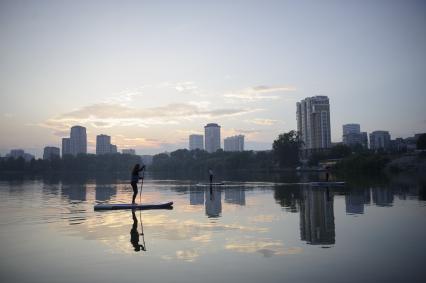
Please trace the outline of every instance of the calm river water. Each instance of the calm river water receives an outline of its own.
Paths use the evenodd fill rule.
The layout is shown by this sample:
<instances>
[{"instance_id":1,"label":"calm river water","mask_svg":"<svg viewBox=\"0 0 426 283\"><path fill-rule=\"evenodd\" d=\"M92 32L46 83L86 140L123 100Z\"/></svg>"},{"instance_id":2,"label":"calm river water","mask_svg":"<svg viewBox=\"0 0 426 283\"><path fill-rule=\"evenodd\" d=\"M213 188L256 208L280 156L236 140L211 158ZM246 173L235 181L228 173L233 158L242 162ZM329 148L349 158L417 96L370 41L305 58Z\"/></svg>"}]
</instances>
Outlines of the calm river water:
<instances>
[{"instance_id":1,"label":"calm river water","mask_svg":"<svg viewBox=\"0 0 426 283\"><path fill-rule=\"evenodd\" d=\"M106 182L97 180L85 181L0 180L0 239L1 251L0 282L246 282L425 282L426 242L426 206L425 185L411 178L400 178L389 182L348 182L345 187L320 188L311 186L307 181L253 182L227 181L224 186L210 188L197 185L197 181L146 179L143 185L142 202L174 201L173 210L128 211L93 211L95 203L129 203L131 191L127 181Z\"/></svg>"}]
</instances>

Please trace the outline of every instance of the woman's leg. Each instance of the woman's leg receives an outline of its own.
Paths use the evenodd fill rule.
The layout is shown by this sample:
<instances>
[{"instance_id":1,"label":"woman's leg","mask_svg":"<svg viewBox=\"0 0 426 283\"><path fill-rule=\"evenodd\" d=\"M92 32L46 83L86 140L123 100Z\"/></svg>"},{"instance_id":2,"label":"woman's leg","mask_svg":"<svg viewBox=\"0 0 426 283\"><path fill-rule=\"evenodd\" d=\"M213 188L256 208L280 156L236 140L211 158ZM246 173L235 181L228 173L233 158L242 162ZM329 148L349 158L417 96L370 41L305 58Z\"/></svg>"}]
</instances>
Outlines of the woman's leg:
<instances>
[{"instance_id":1,"label":"woman's leg","mask_svg":"<svg viewBox=\"0 0 426 283\"><path fill-rule=\"evenodd\" d=\"M133 193L134 191L132 199L132 204L136 203L135 202L136 197L138 192L137 185L137 183L133 182L132 181L131 185L133 189Z\"/></svg>"}]
</instances>

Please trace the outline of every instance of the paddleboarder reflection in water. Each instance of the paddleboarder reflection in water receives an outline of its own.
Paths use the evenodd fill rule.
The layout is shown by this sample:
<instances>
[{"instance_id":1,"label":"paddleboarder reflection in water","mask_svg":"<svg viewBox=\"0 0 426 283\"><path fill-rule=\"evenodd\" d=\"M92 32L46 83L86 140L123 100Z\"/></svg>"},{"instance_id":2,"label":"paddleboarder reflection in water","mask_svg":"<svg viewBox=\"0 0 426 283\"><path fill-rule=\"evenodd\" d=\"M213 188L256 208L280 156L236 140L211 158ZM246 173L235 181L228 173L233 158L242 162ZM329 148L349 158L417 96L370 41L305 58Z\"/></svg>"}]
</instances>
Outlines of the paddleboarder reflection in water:
<instances>
[{"instance_id":1,"label":"paddleboarder reflection in water","mask_svg":"<svg viewBox=\"0 0 426 283\"><path fill-rule=\"evenodd\" d=\"M213 171L210 167L208 171L209 173L210 184L212 184L213 180Z\"/></svg>"},{"instance_id":2,"label":"paddleboarder reflection in water","mask_svg":"<svg viewBox=\"0 0 426 283\"><path fill-rule=\"evenodd\" d=\"M138 230L137 229L138 221L135 214L135 210L133 209L132 209L132 213L133 223L132 228L130 232L130 241L134 248L135 253L136 252L138 252L141 250L146 251L144 239L143 227L142 226L142 220L141 223L141 229L142 233L139 234ZM139 236L142 235L144 245L139 244Z\"/></svg>"},{"instance_id":3,"label":"paddleboarder reflection in water","mask_svg":"<svg viewBox=\"0 0 426 283\"><path fill-rule=\"evenodd\" d=\"M142 179L142 183L144 178L139 176L139 172L143 171L145 169L145 165L144 164L141 168L140 165L141 164L136 164L133 169L132 171L131 178L131 185L133 189L134 194L133 192L132 204L135 204L135 200L138 193L138 189L137 186L139 179ZM142 191L142 188L141 189Z\"/></svg>"}]
</instances>

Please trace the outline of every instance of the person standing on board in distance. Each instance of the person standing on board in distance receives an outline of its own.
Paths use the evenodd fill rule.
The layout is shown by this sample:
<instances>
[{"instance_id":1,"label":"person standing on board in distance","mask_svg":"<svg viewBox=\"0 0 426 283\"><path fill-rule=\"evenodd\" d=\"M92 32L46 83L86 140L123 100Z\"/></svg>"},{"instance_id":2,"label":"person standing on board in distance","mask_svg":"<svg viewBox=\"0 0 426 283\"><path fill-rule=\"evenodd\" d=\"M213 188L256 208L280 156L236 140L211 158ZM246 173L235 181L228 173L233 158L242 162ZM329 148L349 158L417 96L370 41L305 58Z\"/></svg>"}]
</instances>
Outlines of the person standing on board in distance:
<instances>
[{"instance_id":1,"label":"person standing on board in distance","mask_svg":"<svg viewBox=\"0 0 426 283\"><path fill-rule=\"evenodd\" d=\"M209 173L210 185L213 181L213 171L210 167L208 171Z\"/></svg>"},{"instance_id":2,"label":"person standing on board in distance","mask_svg":"<svg viewBox=\"0 0 426 283\"><path fill-rule=\"evenodd\" d=\"M328 165L326 168L326 175L325 173L326 177L326 182L329 182L329 172L330 168Z\"/></svg>"},{"instance_id":3,"label":"person standing on board in distance","mask_svg":"<svg viewBox=\"0 0 426 283\"><path fill-rule=\"evenodd\" d=\"M139 172L143 171L145 169L145 165L144 164L141 168L140 165L141 164L136 164L133 169L132 171L131 180L131 185L133 189L134 194L133 192L132 204L135 204L135 200L138 192L137 184L139 180L144 178L139 176ZM142 191L142 188L141 189Z\"/></svg>"}]
</instances>

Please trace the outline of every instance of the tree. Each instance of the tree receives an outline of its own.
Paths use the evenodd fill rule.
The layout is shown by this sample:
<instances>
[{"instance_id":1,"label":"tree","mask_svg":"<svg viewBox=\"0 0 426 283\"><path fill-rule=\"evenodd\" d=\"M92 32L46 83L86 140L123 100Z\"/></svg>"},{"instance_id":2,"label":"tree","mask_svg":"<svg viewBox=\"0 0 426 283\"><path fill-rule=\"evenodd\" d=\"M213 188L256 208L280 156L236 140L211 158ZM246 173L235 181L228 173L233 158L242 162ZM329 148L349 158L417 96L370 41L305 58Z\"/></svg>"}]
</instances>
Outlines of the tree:
<instances>
[{"instance_id":1,"label":"tree","mask_svg":"<svg viewBox=\"0 0 426 283\"><path fill-rule=\"evenodd\" d=\"M273 151L275 159L276 159L281 167L294 166L298 165L299 159L299 150L302 144L302 142L299 137L296 131L292 130L287 133L280 134L277 139L273 143Z\"/></svg>"},{"instance_id":2,"label":"tree","mask_svg":"<svg viewBox=\"0 0 426 283\"><path fill-rule=\"evenodd\" d=\"M423 150L426 149L426 133L424 133L420 135L417 141L416 145L417 149Z\"/></svg>"},{"instance_id":3,"label":"tree","mask_svg":"<svg viewBox=\"0 0 426 283\"><path fill-rule=\"evenodd\" d=\"M342 158L350 155L351 153L351 148L346 145L342 144L339 144L332 147L329 156L329 158Z\"/></svg>"}]
</instances>

